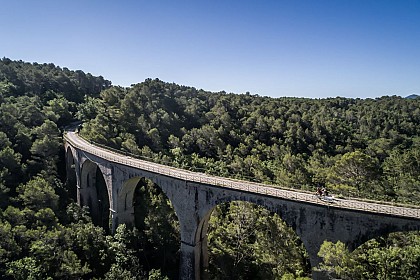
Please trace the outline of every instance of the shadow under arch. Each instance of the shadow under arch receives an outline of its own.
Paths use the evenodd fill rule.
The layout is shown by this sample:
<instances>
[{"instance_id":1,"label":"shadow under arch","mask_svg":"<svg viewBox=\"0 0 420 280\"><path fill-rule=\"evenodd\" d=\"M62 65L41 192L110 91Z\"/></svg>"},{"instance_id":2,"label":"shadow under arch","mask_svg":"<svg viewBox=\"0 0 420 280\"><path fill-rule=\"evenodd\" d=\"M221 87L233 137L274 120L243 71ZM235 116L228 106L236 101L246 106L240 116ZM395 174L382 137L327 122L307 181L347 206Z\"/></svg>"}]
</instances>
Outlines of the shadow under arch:
<instances>
[{"instance_id":1,"label":"shadow under arch","mask_svg":"<svg viewBox=\"0 0 420 280\"><path fill-rule=\"evenodd\" d=\"M89 210L94 224L103 228L108 234L110 231L110 201L108 191L104 177L100 169L97 164L87 159L83 164L81 170L79 196L80 206L89 206Z\"/></svg>"},{"instance_id":2,"label":"shadow under arch","mask_svg":"<svg viewBox=\"0 0 420 280\"><path fill-rule=\"evenodd\" d=\"M180 227L177 215L169 199L160 186L153 182L152 180L145 177L138 176L126 180L118 192L117 204L118 224L125 224L138 231L138 240L136 241L141 250L139 256L140 262L146 266L146 270L159 269L171 279L177 279L179 276L180 250L179 246L180 242Z\"/></svg>"},{"instance_id":3,"label":"shadow under arch","mask_svg":"<svg viewBox=\"0 0 420 280\"><path fill-rule=\"evenodd\" d=\"M74 201L77 201L77 176L75 168L76 168L75 161L71 147L67 147L65 158L66 162L66 181L65 183L69 197Z\"/></svg>"},{"instance_id":4,"label":"shadow under arch","mask_svg":"<svg viewBox=\"0 0 420 280\"><path fill-rule=\"evenodd\" d=\"M240 275L247 279L274 279L281 278L285 273L294 278L298 276L310 276L311 268L307 252L302 242L294 229L281 218L280 213L273 212L265 207L253 202L234 200L221 203L211 209L200 222L196 234L196 242L200 244L201 252L197 252L196 260L200 260L196 264L196 271L200 269L200 273L196 275L196 279L227 279Z\"/></svg>"}]
</instances>

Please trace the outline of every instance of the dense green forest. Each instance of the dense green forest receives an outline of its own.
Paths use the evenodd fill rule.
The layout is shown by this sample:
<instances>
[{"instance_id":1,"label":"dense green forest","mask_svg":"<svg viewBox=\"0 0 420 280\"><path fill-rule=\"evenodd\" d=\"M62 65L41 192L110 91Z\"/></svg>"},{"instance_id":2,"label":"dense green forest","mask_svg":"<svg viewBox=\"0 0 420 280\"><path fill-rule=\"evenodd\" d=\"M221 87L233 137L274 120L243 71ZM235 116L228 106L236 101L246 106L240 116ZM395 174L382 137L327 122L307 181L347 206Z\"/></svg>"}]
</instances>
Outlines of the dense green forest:
<instances>
[{"instance_id":1,"label":"dense green forest","mask_svg":"<svg viewBox=\"0 0 420 280\"><path fill-rule=\"evenodd\" d=\"M415 204L419 203L420 141L420 99L405 99L397 96L368 99L333 98L329 99L273 98L247 94L210 93L192 88L150 79L129 88L112 87L100 92L100 98L90 98L81 106L77 114L84 122L82 135L98 143L169 164L220 175L271 183L283 187L311 190L316 186L325 186L335 193L349 196Z\"/></svg>"},{"instance_id":2,"label":"dense green forest","mask_svg":"<svg viewBox=\"0 0 420 280\"><path fill-rule=\"evenodd\" d=\"M81 135L95 142L155 161L193 170L272 184L282 187L313 191L317 186L327 187L335 195L381 200L396 203L420 204L420 98L407 99L396 96L371 99L332 98L328 99L272 98L248 94L213 93L151 79L127 88L112 86L110 81L79 71L73 71L50 64L29 63L2 58L0 62L0 274L2 279L172 279L178 278L179 236L175 214L164 194L148 180L142 180L136 189L139 204L143 206L137 216L136 228L121 225L113 235L92 223L88 209L76 206L66 186L62 133L64 126L76 120L84 121ZM302 279L311 275L305 250L296 235L276 214L251 204L236 202L216 207L211 217L209 231L209 274L211 279ZM420 239L418 233L396 234L369 241L351 253L344 244L325 242L319 253L324 260L320 267L334 277L356 279L418 279L420 272Z\"/></svg>"}]
</instances>

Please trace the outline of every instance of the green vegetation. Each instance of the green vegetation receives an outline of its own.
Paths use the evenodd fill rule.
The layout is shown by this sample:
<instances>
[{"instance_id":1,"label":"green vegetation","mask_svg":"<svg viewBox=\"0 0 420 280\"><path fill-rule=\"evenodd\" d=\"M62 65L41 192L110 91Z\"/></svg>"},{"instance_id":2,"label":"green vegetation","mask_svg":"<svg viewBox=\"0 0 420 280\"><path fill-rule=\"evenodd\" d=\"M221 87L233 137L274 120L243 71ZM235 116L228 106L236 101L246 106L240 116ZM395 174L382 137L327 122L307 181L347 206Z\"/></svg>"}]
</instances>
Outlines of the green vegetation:
<instances>
[{"instance_id":1,"label":"green vegetation","mask_svg":"<svg viewBox=\"0 0 420 280\"><path fill-rule=\"evenodd\" d=\"M320 249L319 256L323 258L323 262L320 264L320 268L327 271L332 277L342 279L419 279L420 275L420 236L416 233L407 233L403 235L394 233L388 236L368 241L354 251L350 253L342 242L333 243L329 242L324 242Z\"/></svg>"},{"instance_id":2,"label":"green vegetation","mask_svg":"<svg viewBox=\"0 0 420 280\"><path fill-rule=\"evenodd\" d=\"M78 119L84 122L81 134L95 142L153 160L184 168L230 177L266 182L285 187L312 191L318 186L328 187L335 194L405 203L420 204L420 99L406 99L395 96L364 100L341 98L322 99L272 98L246 94L213 93L150 79L128 88L116 87L103 78L49 64L26 63L2 58L0 62L0 277L6 279L176 279L178 274L179 248L179 231L173 209L158 187L143 179L136 187L135 229L122 224L112 236L93 224L87 210L74 204L64 182L65 165L61 133L63 127ZM237 202L216 207L211 217L208 236L211 279L301 279L310 273L305 252L295 234L274 214L253 205ZM367 279L419 279L420 240L418 233L396 234L370 241L351 253L340 243L324 243L320 252L323 262L320 267L330 273L332 277Z\"/></svg>"},{"instance_id":3,"label":"green vegetation","mask_svg":"<svg viewBox=\"0 0 420 280\"><path fill-rule=\"evenodd\" d=\"M63 144L61 134L61 127L73 121L79 104L86 98L93 98L99 95L100 91L110 86L110 82L100 77L94 77L81 71L71 71L66 68L62 69L51 64L33 64L2 59L0 65L0 279L147 279L147 273L137 261L134 241L133 231L121 226L113 236L107 236L102 228L93 225L87 211L72 203L64 186ZM160 270L155 270L154 275L160 275Z\"/></svg>"},{"instance_id":4,"label":"green vegetation","mask_svg":"<svg viewBox=\"0 0 420 280\"><path fill-rule=\"evenodd\" d=\"M211 217L208 240L210 263L210 274L213 279L293 279L299 277L303 280L305 275L310 274L310 268L307 259L306 252L294 232L278 216L259 206L245 202L234 202L216 207Z\"/></svg>"},{"instance_id":5,"label":"green vegetation","mask_svg":"<svg viewBox=\"0 0 420 280\"><path fill-rule=\"evenodd\" d=\"M335 98L327 99L273 98L256 96L206 92L192 88L150 79L129 88L112 87L100 92L100 98L92 98L80 106L78 116L85 122L81 134L98 143L179 167L205 171L209 173L270 183L284 187L311 190L316 186L327 186L334 194L416 204L420 201L418 192L420 168L420 99L403 99L397 96L363 100L359 99Z\"/></svg>"}]
</instances>

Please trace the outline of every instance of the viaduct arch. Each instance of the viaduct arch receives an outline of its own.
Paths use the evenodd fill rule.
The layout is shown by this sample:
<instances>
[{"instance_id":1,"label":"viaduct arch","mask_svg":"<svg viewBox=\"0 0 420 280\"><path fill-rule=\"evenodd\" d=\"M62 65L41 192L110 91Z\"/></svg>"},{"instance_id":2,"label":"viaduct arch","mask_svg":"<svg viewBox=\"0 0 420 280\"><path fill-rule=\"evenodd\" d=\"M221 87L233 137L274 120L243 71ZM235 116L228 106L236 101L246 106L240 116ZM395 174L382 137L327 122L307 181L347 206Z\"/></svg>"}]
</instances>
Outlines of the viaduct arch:
<instances>
[{"instance_id":1,"label":"viaduct arch","mask_svg":"<svg viewBox=\"0 0 420 280\"><path fill-rule=\"evenodd\" d=\"M218 204L234 201L245 201L260 205L277 214L297 233L307 250L312 268L317 266L320 260L317 254L321 245L324 240L345 242L351 250L375 237L398 231L409 231L420 230L420 209L400 207L375 203L347 200L338 200L333 203L328 203L315 198L313 194L277 189L264 185L223 178L192 172L131 158L94 145L82 139L75 132L68 132L65 136L66 162L74 167L74 171L67 166L68 174L76 172L77 200L80 205L87 205L85 197L92 198L92 207L99 207L97 194L89 188L98 175L102 175L109 203L110 229L114 231L119 223L132 223L134 210L132 200L136 178L146 178L158 185L171 202L179 221L181 238L180 251L180 279L202 279L207 277L203 272L208 265L207 246L207 234L208 222L212 211ZM95 215L100 210L95 210L91 213ZM313 274L314 279L322 276Z\"/></svg>"}]
</instances>

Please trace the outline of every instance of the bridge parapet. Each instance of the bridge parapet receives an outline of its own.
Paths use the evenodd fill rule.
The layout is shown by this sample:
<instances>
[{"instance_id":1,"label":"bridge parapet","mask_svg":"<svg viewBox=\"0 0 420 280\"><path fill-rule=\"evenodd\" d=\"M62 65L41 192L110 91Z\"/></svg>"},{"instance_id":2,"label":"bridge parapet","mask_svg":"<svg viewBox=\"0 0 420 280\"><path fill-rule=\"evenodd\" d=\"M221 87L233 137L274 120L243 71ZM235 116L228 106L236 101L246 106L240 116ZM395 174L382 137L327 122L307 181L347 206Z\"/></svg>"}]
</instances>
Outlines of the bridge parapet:
<instances>
[{"instance_id":1,"label":"bridge parapet","mask_svg":"<svg viewBox=\"0 0 420 280\"><path fill-rule=\"evenodd\" d=\"M186 170L160 164L130 157L105 148L96 146L79 137L73 132L69 132L63 136L72 146L112 162L148 171L154 173L186 181L210 185L252 193L260 194L272 197L319 205L326 205L329 207L352 210L409 218L420 219L420 208L412 207L407 207L385 204L378 202L370 202L348 199L341 199L335 198L331 201L324 201L314 194L284 189L272 185L250 182L234 179L220 177Z\"/></svg>"}]
</instances>

